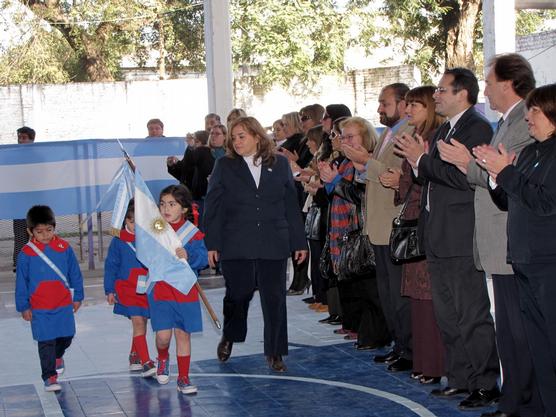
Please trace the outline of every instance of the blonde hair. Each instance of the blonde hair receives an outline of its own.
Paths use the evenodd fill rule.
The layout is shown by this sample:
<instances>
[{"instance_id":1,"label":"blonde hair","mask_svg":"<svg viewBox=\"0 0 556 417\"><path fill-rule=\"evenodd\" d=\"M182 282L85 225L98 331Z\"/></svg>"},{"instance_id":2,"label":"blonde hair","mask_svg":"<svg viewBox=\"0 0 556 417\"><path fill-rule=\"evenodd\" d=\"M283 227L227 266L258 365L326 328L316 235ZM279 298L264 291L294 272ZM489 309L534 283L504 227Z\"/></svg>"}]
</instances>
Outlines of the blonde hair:
<instances>
[{"instance_id":1,"label":"blonde hair","mask_svg":"<svg viewBox=\"0 0 556 417\"><path fill-rule=\"evenodd\" d=\"M292 128L294 132L294 134L297 133L301 133L303 130L299 114L298 112L289 112L291 113L287 113L282 116L282 120L285 120Z\"/></svg>"},{"instance_id":2,"label":"blonde hair","mask_svg":"<svg viewBox=\"0 0 556 417\"><path fill-rule=\"evenodd\" d=\"M355 117L350 117L344 120L340 123L340 129L344 129L345 127L352 126L357 127L362 138L362 146L369 152L373 151L378 141L378 136L374 127L371 123L362 117L354 116Z\"/></svg>"}]
</instances>

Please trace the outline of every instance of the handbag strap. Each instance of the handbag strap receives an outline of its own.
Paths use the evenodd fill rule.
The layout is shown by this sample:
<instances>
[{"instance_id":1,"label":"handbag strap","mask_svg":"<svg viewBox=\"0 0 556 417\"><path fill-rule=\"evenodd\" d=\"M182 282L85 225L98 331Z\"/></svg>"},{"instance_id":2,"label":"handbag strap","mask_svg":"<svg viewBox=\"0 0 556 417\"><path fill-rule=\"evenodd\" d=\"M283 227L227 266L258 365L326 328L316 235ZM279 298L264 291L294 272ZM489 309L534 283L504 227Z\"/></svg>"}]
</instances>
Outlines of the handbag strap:
<instances>
[{"instance_id":1,"label":"handbag strap","mask_svg":"<svg viewBox=\"0 0 556 417\"><path fill-rule=\"evenodd\" d=\"M406 210L413 187L416 184L412 182L412 183L409 188L404 199L404 200L401 210L400 208L400 212L397 217L399 219L401 219Z\"/></svg>"},{"instance_id":2,"label":"handbag strap","mask_svg":"<svg viewBox=\"0 0 556 417\"><path fill-rule=\"evenodd\" d=\"M27 245L32 248L43 261L55 272L68 288L70 288L68 281L66 277L54 263L32 242L30 240L27 244Z\"/></svg>"}]
</instances>

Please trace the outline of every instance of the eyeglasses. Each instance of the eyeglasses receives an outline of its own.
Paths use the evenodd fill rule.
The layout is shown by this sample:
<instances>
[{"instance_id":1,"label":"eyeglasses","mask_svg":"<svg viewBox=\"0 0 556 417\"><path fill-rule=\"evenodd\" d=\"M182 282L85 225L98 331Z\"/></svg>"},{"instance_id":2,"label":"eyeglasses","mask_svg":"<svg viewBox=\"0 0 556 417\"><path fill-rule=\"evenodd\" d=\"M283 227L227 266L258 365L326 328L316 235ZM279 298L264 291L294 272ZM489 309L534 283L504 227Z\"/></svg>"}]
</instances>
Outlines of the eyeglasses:
<instances>
[{"instance_id":1,"label":"eyeglasses","mask_svg":"<svg viewBox=\"0 0 556 417\"><path fill-rule=\"evenodd\" d=\"M334 131L331 131L330 135L329 136L331 140L335 140L337 138L341 139L341 135Z\"/></svg>"},{"instance_id":2,"label":"eyeglasses","mask_svg":"<svg viewBox=\"0 0 556 417\"><path fill-rule=\"evenodd\" d=\"M307 115L301 115L301 117L300 118L302 122L306 121L311 119L311 117Z\"/></svg>"}]
</instances>

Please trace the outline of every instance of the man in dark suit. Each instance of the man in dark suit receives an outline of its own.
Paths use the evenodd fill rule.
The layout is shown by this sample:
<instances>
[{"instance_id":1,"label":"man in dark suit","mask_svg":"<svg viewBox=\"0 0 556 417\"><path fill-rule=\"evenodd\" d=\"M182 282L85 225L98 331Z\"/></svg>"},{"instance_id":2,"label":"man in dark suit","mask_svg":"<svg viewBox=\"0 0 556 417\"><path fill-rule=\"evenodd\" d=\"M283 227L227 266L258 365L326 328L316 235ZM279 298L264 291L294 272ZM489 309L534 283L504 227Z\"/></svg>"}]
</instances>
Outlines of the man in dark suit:
<instances>
[{"instance_id":1,"label":"man in dark suit","mask_svg":"<svg viewBox=\"0 0 556 417\"><path fill-rule=\"evenodd\" d=\"M308 251L300 209L298 203L292 174L286 157L274 154L274 145L258 121L251 117L240 117L230 125L231 138L227 141L228 155L217 161L209 181L209 187L205 202L204 231L210 266L220 259L226 286L226 293L224 299L224 321L223 336L217 350L218 357L222 362L229 359L234 342L242 342L246 339L248 307L255 289L259 290L264 322L264 351L271 369L282 373L286 368L281 357L288 353L286 301L286 272L287 260L293 251L295 262L301 263L306 259Z\"/></svg>"},{"instance_id":2,"label":"man in dark suit","mask_svg":"<svg viewBox=\"0 0 556 417\"><path fill-rule=\"evenodd\" d=\"M445 161L454 164L463 172L467 174L468 181L476 186L475 199L475 261L477 268L483 270L492 277L495 305L496 329L497 346L503 372L502 394L497 411L484 413L480 417L501 417L518 415L522 417L531 417L544 415L543 407L534 375L532 360L520 309L518 283L511 266L507 261L507 213L501 210L493 203L488 188L488 173L478 165L466 147L455 140L450 144L442 142L438 144L441 158ZM503 144L505 148L519 155L522 149L534 140L529 136L525 114L525 97L535 86L535 80L532 68L526 59L517 53L498 55L489 63L490 67L486 79L485 94L492 109L503 113L491 142L493 147Z\"/></svg>"},{"instance_id":3,"label":"man in dark suit","mask_svg":"<svg viewBox=\"0 0 556 417\"><path fill-rule=\"evenodd\" d=\"M472 409L492 404L500 397L497 385L499 370L490 305L484 274L475 268L473 256L474 208L474 191L469 184L465 175L455 166L441 160L436 143L455 138L469 150L478 145L491 142L492 130L490 124L473 107L476 103L479 90L477 79L471 71L463 68L446 69L434 95L436 111L447 118L448 122L441 126L433 139L433 148L429 154L425 153L422 140L414 140L408 137L397 138L396 143L399 154L406 157L420 179L425 182L420 223L423 227L425 249L431 278L432 300L443 340L446 347L448 386L443 389L434 389L431 394L440 397L451 397L458 394L471 393L458 405L462 409Z\"/></svg>"}]
</instances>

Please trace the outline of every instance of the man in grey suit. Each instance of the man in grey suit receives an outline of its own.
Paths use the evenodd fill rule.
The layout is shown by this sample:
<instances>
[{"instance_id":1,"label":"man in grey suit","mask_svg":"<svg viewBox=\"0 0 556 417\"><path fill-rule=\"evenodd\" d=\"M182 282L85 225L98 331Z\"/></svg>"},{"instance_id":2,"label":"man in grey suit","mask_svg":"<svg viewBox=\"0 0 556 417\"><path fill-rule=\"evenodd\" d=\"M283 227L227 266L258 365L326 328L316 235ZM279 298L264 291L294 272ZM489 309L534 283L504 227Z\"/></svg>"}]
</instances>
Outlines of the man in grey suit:
<instances>
[{"instance_id":1,"label":"man in grey suit","mask_svg":"<svg viewBox=\"0 0 556 417\"><path fill-rule=\"evenodd\" d=\"M438 148L442 159L457 166L467 176L468 182L476 187L474 199L475 221L474 257L477 268L492 276L494 289L497 345L503 372L502 396L499 402L498 411L483 413L481 417L504 416L538 416L544 414L533 372L531 357L522 323L517 284L512 268L506 261L507 245L506 223L508 214L499 210L492 201L488 189L488 173L477 164L466 147L453 139L450 143L438 142ZM491 108L503 114L491 142L496 147L502 143L506 149L518 153L532 141L528 133L525 117L525 95L535 87L535 79L530 64L519 54L503 54L495 57L489 64L490 68L486 78L485 95L488 99Z\"/></svg>"}]
</instances>

